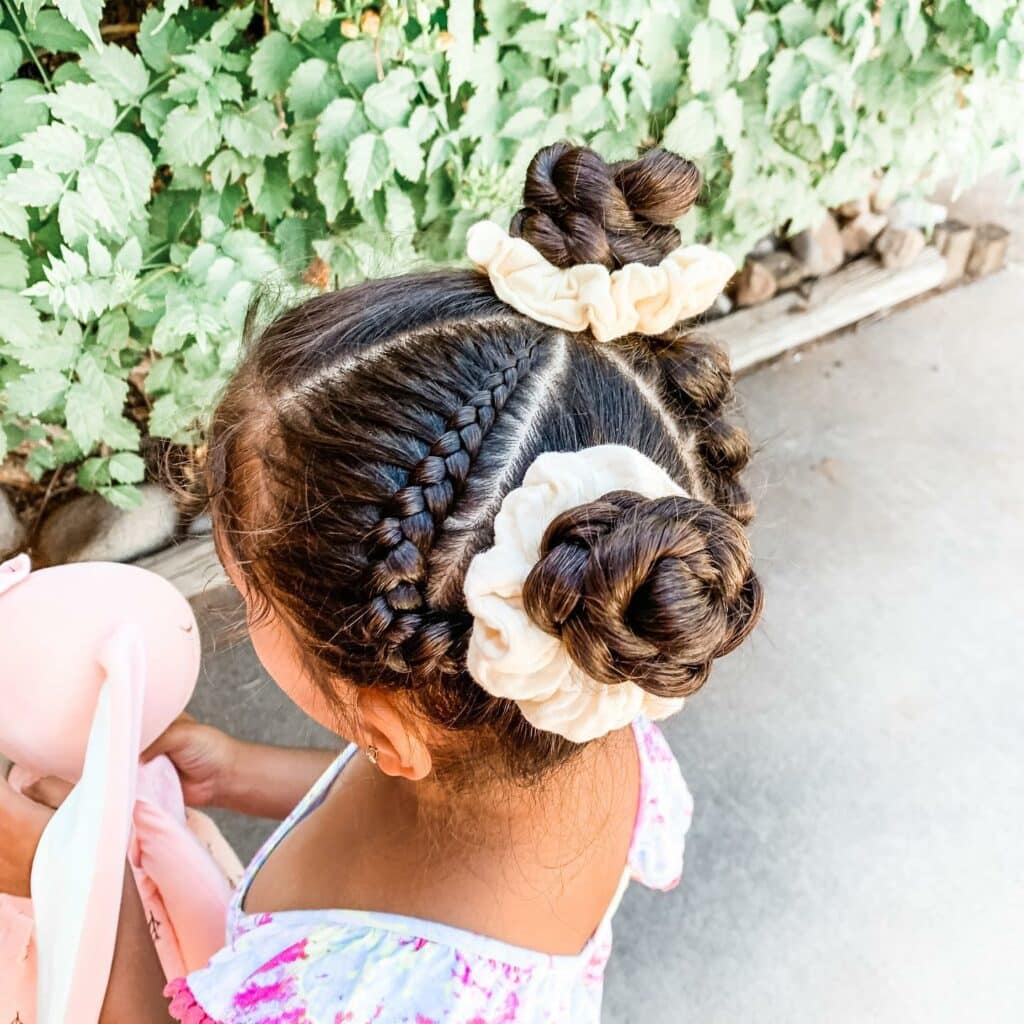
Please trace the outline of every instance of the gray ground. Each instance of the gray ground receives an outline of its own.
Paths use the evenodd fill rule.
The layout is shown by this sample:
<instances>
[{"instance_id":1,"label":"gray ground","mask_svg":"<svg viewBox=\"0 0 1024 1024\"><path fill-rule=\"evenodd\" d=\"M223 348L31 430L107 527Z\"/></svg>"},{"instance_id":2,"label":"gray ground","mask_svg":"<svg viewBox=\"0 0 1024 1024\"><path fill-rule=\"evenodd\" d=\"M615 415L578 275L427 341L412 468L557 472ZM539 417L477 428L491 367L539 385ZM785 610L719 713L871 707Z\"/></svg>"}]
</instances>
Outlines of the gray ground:
<instances>
[{"instance_id":1,"label":"gray ground","mask_svg":"<svg viewBox=\"0 0 1024 1024\"><path fill-rule=\"evenodd\" d=\"M746 422L762 449L751 478L761 500L755 540L769 600L763 626L667 729L697 801L683 886L670 896L631 890L617 919L617 950L609 970L605 1017L611 1024L865 1024L1010 1024L1024 1020L1024 762L1024 707L1018 689L1024 665L1024 426L1024 271L1019 264L996 277L927 301L746 377L740 387ZM261 677L247 648L212 655L195 711L247 736L306 741L315 735ZM226 823L241 852L249 852L266 827Z\"/></svg>"}]
</instances>

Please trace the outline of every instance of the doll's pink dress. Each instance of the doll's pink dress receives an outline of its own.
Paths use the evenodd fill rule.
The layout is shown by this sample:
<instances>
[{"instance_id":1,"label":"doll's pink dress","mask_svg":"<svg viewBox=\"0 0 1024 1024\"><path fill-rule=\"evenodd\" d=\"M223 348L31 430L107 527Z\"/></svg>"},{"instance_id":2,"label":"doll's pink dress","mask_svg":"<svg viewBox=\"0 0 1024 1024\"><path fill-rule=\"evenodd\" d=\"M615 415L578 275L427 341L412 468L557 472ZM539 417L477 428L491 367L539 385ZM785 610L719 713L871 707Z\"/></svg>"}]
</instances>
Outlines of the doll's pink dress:
<instances>
[{"instance_id":1,"label":"doll's pink dress","mask_svg":"<svg viewBox=\"0 0 1024 1024\"><path fill-rule=\"evenodd\" d=\"M344 751L254 858L236 892L228 917L228 945L214 956L208 966L167 985L172 1018L185 1024L570 1024L598 1024L604 971L612 946L612 918L628 882L633 879L652 889L667 890L677 886L682 872L684 837L692 814L692 801L677 763L660 730L642 717L633 724L642 768L640 801L622 886L590 941L577 956L554 956L429 921L392 914L343 910L289 911L255 915L241 911L248 886L270 854L296 824L319 805L356 750Z\"/></svg>"}]
</instances>

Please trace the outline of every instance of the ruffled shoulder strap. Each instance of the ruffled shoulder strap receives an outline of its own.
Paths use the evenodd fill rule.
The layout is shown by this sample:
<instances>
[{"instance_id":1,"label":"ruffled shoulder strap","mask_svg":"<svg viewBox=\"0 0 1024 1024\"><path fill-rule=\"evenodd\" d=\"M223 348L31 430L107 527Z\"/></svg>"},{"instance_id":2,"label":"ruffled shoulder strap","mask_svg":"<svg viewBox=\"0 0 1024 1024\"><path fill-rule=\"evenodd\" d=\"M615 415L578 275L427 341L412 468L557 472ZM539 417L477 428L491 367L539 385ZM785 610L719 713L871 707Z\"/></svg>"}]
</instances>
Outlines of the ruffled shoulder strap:
<instances>
[{"instance_id":1,"label":"ruffled shoulder strap","mask_svg":"<svg viewBox=\"0 0 1024 1024\"><path fill-rule=\"evenodd\" d=\"M634 832L629 854L629 866L633 879L652 889L665 890L675 888L682 875L685 838L692 817L693 800L678 763L660 729L646 718L640 717L633 724L640 759L641 789Z\"/></svg>"}]
</instances>

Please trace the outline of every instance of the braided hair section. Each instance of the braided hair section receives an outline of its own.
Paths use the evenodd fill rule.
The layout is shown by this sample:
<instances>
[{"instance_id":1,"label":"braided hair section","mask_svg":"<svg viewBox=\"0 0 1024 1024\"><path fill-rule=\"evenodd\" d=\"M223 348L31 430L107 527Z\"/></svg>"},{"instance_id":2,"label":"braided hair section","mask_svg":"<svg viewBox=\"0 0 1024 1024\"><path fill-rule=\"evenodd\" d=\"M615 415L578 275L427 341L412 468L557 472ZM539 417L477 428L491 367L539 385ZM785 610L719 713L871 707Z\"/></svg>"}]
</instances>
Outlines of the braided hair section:
<instances>
[{"instance_id":1,"label":"braided hair section","mask_svg":"<svg viewBox=\"0 0 1024 1024\"><path fill-rule=\"evenodd\" d=\"M536 333L502 366L485 376L479 387L449 419L446 430L431 446L426 456L411 470L407 483L395 492L368 538L371 550L366 576L368 592L372 594L363 623L365 641L385 646L387 666L398 672L429 669L433 674L454 674L460 671L460 657L471 623L469 615L431 609L426 595L427 559L440 525L448 518L463 491L484 441L520 381L530 372L541 340Z\"/></svg>"}]
</instances>

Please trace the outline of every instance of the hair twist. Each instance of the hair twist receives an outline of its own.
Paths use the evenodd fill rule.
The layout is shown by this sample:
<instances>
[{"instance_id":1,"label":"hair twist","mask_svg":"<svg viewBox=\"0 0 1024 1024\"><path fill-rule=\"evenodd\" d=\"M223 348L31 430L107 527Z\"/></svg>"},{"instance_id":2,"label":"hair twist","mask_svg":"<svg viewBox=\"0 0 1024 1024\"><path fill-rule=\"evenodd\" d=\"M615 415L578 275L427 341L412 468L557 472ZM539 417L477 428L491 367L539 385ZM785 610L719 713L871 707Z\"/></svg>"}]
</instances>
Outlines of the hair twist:
<instances>
[{"instance_id":1,"label":"hair twist","mask_svg":"<svg viewBox=\"0 0 1024 1024\"><path fill-rule=\"evenodd\" d=\"M619 491L565 512L551 523L542 542L541 557L527 579L523 594L526 611L543 630L560 638L575 664L592 679L611 685L629 681L662 698L686 696L700 687L708 677L713 660L732 651L755 626L762 604L761 585L752 571L750 547L744 531L733 517L709 504L682 496L648 500L633 492Z\"/></svg>"},{"instance_id":2,"label":"hair twist","mask_svg":"<svg viewBox=\"0 0 1024 1024\"><path fill-rule=\"evenodd\" d=\"M632 261L655 265L681 243L674 223L695 203L700 191L700 174L694 164L674 154L654 148L635 160L609 164L591 149L560 141L539 151L530 163L524 188L524 205L511 220L510 233L528 240L548 261L560 267L596 262L614 270Z\"/></svg>"}]
</instances>

